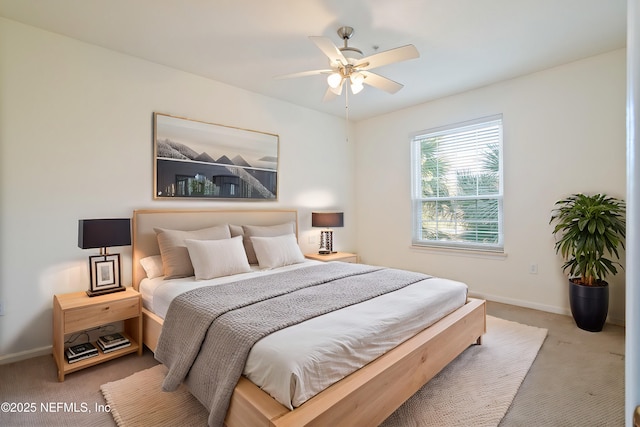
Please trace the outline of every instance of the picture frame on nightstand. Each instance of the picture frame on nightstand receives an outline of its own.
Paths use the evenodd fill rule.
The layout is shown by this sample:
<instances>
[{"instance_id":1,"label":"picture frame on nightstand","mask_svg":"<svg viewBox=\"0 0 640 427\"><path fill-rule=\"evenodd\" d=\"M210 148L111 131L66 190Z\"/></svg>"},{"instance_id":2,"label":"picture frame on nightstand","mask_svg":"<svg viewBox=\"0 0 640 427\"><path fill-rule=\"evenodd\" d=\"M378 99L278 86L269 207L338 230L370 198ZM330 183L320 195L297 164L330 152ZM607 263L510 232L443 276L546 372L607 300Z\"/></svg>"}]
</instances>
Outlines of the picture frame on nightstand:
<instances>
[{"instance_id":1,"label":"picture frame on nightstand","mask_svg":"<svg viewBox=\"0 0 640 427\"><path fill-rule=\"evenodd\" d=\"M99 294L116 291L125 289L121 285L120 254L109 254L105 255L89 256L90 272L90 287L89 294Z\"/></svg>"}]
</instances>

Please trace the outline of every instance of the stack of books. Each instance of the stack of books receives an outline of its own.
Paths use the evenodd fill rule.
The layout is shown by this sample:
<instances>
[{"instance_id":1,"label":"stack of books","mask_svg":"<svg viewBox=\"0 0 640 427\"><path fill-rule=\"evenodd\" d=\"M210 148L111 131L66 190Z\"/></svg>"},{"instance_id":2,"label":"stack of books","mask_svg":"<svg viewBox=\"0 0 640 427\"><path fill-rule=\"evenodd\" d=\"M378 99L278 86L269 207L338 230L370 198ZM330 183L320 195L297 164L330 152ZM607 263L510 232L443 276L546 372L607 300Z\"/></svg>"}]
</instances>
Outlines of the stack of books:
<instances>
[{"instance_id":1,"label":"stack of books","mask_svg":"<svg viewBox=\"0 0 640 427\"><path fill-rule=\"evenodd\" d=\"M98 338L97 343L103 353L108 353L131 345L131 343L126 337L119 333L112 333L114 334L105 335Z\"/></svg>"},{"instance_id":2,"label":"stack of books","mask_svg":"<svg viewBox=\"0 0 640 427\"><path fill-rule=\"evenodd\" d=\"M67 348L66 353L67 360L70 364L81 360L96 356L99 354L97 348L93 344L89 343L82 343L84 344L75 345Z\"/></svg>"}]
</instances>

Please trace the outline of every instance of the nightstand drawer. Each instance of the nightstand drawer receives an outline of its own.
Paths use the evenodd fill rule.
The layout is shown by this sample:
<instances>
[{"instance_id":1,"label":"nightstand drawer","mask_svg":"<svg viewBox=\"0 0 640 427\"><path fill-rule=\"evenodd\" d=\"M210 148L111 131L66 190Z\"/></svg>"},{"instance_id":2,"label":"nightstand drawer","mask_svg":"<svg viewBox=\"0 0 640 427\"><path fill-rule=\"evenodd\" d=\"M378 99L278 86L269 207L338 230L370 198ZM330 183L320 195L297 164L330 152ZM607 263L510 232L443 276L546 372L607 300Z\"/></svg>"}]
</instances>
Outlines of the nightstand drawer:
<instances>
[{"instance_id":1,"label":"nightstand drawer","mask_svg":"<svg viewBox=\"0 0 640 427\"><path fill-rule=\"evenodd\" d=\"M140 314L140 302L139 298L131 298L127 299L102 303L80 308L69 310L65 313L64 324L64 333L70 333L102 325L124 319L135 317Z\"/></svg>"}]
</instances>

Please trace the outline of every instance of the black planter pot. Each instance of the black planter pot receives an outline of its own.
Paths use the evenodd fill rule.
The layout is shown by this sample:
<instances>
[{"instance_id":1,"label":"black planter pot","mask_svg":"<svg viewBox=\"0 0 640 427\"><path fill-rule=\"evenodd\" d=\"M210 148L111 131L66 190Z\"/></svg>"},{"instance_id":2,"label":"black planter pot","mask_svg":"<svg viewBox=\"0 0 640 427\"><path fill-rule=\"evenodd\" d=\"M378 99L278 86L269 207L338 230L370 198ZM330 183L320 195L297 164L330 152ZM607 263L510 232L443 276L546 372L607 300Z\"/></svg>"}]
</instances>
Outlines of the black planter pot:
<instances>
[{"instance_id":1,"label":"black planter pot","mask_svg":"<svg viewBox=\"0 0 640 427\"><path fill-rule=\"evenodd\" d=\"M598 332L602 330L606 320L608 312L609 300L609 290L607 282L603 282L604 286L587 286L574 283L569 279L569 290L571 311L577 326L584 330L592 332Z\"/></svg>"}]
</instances>

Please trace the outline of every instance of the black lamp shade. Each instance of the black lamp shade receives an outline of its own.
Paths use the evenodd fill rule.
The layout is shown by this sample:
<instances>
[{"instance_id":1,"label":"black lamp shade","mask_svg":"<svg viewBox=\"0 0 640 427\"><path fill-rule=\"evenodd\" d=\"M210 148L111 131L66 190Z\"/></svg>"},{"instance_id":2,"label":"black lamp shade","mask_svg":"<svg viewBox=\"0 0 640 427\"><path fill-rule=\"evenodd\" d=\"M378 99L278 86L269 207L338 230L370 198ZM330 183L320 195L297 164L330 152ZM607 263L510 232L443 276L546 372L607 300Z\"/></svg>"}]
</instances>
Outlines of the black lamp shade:
<instances>
[{"instance_id":1,"label":"black lamp shade","mask_svg":"<svg viewBox=\"0 0 640 427\"><path fill-rule=\"evenodd\" d=\"M83 249L98 248L103 248L117 246L127 246L131 244L130 218L122 219L91 219L79 220L78 227L78 246Z\"/></svg>"},{"instance_id":2,"label":"black lamp shade","mask_svg":"<svg viewBox=\"0 0 640 427\"><path fill-rule=\"evenodd\" d=\"M336 227L343 227L344 225L343 213L341 212L326 213L312 212L312 227L323 227L327 228Z\"/></svg>"}]
</instances>

